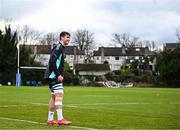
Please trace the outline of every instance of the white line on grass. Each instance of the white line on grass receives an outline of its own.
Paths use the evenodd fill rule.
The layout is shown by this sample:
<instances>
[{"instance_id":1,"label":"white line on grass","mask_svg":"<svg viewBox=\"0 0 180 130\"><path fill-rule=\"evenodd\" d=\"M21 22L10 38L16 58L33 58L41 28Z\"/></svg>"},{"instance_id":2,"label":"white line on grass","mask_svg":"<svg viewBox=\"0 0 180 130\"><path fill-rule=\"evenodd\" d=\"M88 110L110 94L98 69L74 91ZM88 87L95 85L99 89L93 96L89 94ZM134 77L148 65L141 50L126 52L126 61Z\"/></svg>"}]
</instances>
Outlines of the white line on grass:
<instances>
[{"instance_id":1,"label":"white line on grass","mask_svg":"<svg viewBox=\"0 0 180 130\"><path fill-rule=\"evenodd\" d=\"M30 103L33 105L38 105L47 106L49 104L41 103ZM70 105L65 105L63 106L71 107L78 108L79 106L72 104L68 104ZM80 104L79 103L79 105L80 105Z\"/></svg>"},{"instance_id":2,"label":"white line on grass","mask_svg":"<svg viewBox=\"0 0 180 130\"><path fill-rule=\"evenodd\" d=\"M33 105L40 105L47 106L49 104L41 103L30 103Z\"/></svg>"},{"instance_id":3,"label":"white line on grass","mask_svg":"<svg viewBox=\"0 0 180 130\"><path fill-rule=\"evenodd\" d=\"M45 125L47 123L42 123L38 122L25 120L12 118L0 117L0 119L4 120L8 120L20 122L30 123L34 124L38 124Z\"/></svg>"},{"instance_id":4,"label":"white line on grass","mask_svg":"<svg viewBox=\"0 0 180 130\"><path fill-rule=\"evenodd\" d=\"M158 104L156 105L161 104L180 104L180 102L124 102L120 103L99 103L85 104L71 104L65 105L63 106L77 108L80 106L89 106L104 105L108 105L106 106L111 105L142 105L140 104L145 105L147 105ZM28 105L0 105L0 107L17 107L22 106L20 107L26 106L30 106ZM29 103L33 105L48 106L48 104L42 103Z\"/></svg>"},{"instance_id":5,"label":"white line on grass","mask_svg":"<svg viewBox=\"0 0 180 130\"><path fill-rule=\"evenodd\" d=\"M43 123L32 121L19 119L11 118L4 117L0 117L0 119L4 120L8 120L13 121L22 122L34 124L47 125L46 123ZM91 130L97 130L93 128L83 127L78 126L74 126L70 125L72 126L67 126L67 127L76 129L80 129Z\"/></svg>"},{"instance_id":6,"label":"white line on grass","mask_svg":"<svg viewBox=\"0 0 180 130\"><path fill-rule=\"evenodd\" d=\"M0 108L4 108L13 107L26 107L31 105L44 106L48 106L48 104L38 103L32 103L28 105L0 105ZM75 108L79 107L78 106L72 105L63 105L65 106Z\"/></svg>"},{"instance_id":7,"label":"white line on grass","mask_svg":"<svg viewBox=\"0 0 180 130\"><path fill-rule=\"evenodd\" d=\"M0 105L0 107L19 107L28 106L30 105Z\"/></svg>"},{"instance_id":8,"label":"white line on grass","mask_svg":"<svg viewBox=\"0 0 180 130\"><path fill-rule=\"evenodd\" d=\"M123 102L121 103L99 103L85 104L72 104L70 105L76 106L89 106L104 105L108 105L106 106L111 105L147 105L158 104L156 105L161 104L180 104L180 102ZM64 105L68 107L69 105Z\"/></svg>"},{"instance_id":9,"label":"white line on grass","mask_svg":"<svg viewBox=\"0 0 180 130\"><path fill-rule=\"evenodd\" d=\"M85 104L71 104L65 105L63 106L72 107L85 106L100 105L136 105L137 104L138 105L143 104L141 105L146 105L147 103L147 105L151 104L149 105L154 104L180 104L180 102L124 102L120 103L99 103ZM33 105L43 105L47 106L49 104L39 103L30 103Z\"/></svg>"}]
</instances>

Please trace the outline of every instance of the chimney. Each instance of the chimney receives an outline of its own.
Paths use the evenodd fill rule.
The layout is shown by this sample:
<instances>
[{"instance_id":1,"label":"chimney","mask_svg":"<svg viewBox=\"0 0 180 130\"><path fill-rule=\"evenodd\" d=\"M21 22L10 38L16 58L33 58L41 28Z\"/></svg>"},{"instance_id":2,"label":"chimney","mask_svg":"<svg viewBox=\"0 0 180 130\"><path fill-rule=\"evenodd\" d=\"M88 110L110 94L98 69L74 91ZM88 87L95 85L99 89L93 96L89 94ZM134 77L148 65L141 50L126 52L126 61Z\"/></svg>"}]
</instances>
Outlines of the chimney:
<instances>
[{"instance_id":1,"label":"chimney","mask_svg":"<svg viewBox=\"0 0 180 130\"><path fill-rule=\"evenodd\" d=\"M74 53L74 65L77 64L77 50L76 46L73 46L74 51L73 49Z\"/></svg>"},{"instance_id":2,"label":"chimney","mask_svg":"<svg viewBox=\"0 0 180 130\"><path fill-rule=\"evenodd\" d=\"M149 51L149 48L147 47L145 47L145 55L148 55Z\"/></svg>"},{"instance_id":3,"label":"chimney","mask_svg":"<svg viewBox=\"0 0 180 130\"><path fill-rule=\"evenodd\" d=\"M104 47L102 47L100 48L101 54L101 62L103 65L104 61Z\"/></svg>"},{"instance_id":4,"label":"chimney","mask_svg":"<svg viewBox=\"0 0 180 130\"><path fill-rule=\"evenodd\" d=\"M124 54L126 54L126 49L125 45L122 45L122 54L126 55Z\"/></svg>"}]
</instances>

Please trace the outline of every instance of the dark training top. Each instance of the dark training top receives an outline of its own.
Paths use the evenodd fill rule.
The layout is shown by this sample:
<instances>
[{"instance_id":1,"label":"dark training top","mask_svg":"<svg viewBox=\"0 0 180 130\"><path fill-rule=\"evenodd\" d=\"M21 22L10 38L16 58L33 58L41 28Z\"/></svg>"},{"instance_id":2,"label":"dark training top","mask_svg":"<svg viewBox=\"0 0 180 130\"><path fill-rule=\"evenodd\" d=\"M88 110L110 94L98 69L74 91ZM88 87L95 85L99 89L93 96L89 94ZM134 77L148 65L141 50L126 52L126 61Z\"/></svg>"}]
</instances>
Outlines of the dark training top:
<instances>
[{"instance_id":1,"label":"dark training top","mask_svg":"<svg viewBox=\"0 0 180 130\"><path fill-rule=\"evenodd\" d=\"M45 72L44 78L47 80L49 79L50 80L57 80L57 79L59 75L64 76L63 72L64 64L65 53L64 52L65 47L59 42L59 43L55 45L51 51L50 56L50 57L47 68Z\"/></svg>"}]
</instances>

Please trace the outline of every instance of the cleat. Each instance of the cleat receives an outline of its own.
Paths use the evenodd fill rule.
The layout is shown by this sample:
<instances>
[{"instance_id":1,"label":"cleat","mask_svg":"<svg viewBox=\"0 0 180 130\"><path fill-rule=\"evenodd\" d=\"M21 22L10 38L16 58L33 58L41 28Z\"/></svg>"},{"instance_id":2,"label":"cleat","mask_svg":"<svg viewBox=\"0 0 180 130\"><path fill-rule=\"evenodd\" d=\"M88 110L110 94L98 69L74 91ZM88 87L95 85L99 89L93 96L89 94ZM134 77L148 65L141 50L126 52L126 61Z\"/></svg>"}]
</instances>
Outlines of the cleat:
<instances>
[{"instance_id":1,"label":"cleat","mask_svg":"<svg viewBox=\"0 0 180 130\"><path fill-rule=\"evenodd\" d=\"M58 122L54 120L51 120L46 123L50 125L58 124Z\"/></svg>"},{"instance_id":2,"label":"cleat","mask_svg":"<svg viewBox=\"0 0 180 130\"><path fill-rule=\"evenodd\" d=\"M57 124L62 125L68 125L72 123L72 122L65 119L61 119L63 120L59 120Z\"/></svg>"}]
</instances>

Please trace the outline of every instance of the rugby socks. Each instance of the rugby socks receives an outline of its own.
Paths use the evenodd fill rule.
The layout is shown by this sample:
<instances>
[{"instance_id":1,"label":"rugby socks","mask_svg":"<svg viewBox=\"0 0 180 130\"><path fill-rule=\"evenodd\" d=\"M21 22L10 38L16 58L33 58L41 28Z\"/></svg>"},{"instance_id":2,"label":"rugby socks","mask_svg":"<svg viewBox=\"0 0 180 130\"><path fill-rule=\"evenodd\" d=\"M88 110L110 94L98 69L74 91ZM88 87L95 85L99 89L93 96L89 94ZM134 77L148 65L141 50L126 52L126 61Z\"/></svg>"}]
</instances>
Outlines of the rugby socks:
<instances>
[{"instance_id":1,"label":"rugby socks","mask_svg":"<svg viewBox=\"0 0 180 130\"><path fill-rule=\"evenodd\" d=\"M63 119L62 110L63 109L57 109L56 112L57 110L57 115L58 121Z\"/></svg>"},{"instance_id":2,"label":"rugby socks","mask_svg":"<svg viewBox=\"0 0 180 130\"><path fill-rule=\"evenodd\" d=\"M52 121L54 118L54 112L50 111L48 113L48 121Z\"/></svg>"}]
</instances>

